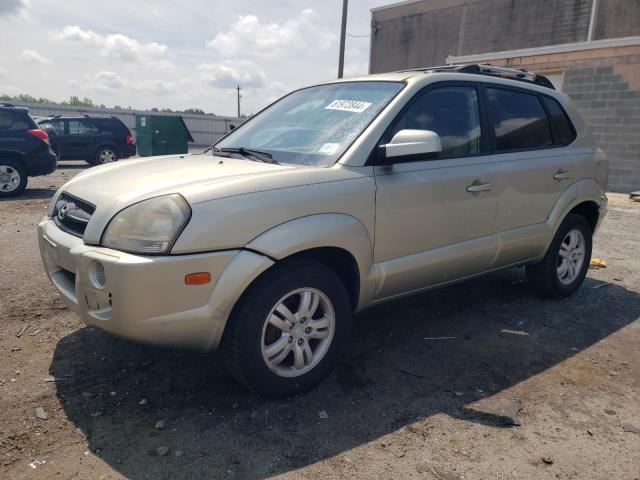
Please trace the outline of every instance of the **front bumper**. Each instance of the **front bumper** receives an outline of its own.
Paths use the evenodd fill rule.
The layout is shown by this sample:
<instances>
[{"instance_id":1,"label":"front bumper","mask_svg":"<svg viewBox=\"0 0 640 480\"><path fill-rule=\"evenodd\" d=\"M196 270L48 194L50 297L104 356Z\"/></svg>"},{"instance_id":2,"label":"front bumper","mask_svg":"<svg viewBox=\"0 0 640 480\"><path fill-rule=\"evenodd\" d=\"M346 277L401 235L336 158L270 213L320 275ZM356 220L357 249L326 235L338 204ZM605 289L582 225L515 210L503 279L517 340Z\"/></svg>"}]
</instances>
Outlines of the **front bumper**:
<instances>
[{"instance_id":1,"label":"front bumper","mask_svg":"<svg viewBox=\"0 0 640 480\"><path fill-rule=\"evenodd\" d=\"M59 229L50 218L45 218L38 224L38 239L42 260L47 274L67 305L79 314L85 323L125 338L144 343L207 350L216 349L220 342L226 322L233 306L253 278L270 266L271 260L255 253L239 250L187 255L148 257L129 254L97 246L85 245L81 239ZM187 286L184 281L185 275L197 272L211 272L212 282L206 285ZM96 275L96 261L104 266L104 282L99 282L100 277Z\"/></svg>"}]
</instances>

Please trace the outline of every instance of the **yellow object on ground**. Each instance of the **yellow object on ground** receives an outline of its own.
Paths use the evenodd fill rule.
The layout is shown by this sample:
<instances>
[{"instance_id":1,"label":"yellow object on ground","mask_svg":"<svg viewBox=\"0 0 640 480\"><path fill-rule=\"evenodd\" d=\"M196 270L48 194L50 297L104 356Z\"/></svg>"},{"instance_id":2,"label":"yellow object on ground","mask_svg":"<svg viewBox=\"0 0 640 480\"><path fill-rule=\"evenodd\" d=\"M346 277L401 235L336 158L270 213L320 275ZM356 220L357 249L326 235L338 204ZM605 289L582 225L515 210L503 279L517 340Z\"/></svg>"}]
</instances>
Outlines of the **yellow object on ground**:
<instances>
[{"instance_id":1,"label":"yellow object on ground","mask_svg":"<svg viewBox=\"0 0 640 480\"><path fill-rule=\"evenodd\" d=\"M602 268L606 268L607 266L607 264L605 260L596 258L592 258L590 264L591 267Z\"/></svg>"}]
</instances>

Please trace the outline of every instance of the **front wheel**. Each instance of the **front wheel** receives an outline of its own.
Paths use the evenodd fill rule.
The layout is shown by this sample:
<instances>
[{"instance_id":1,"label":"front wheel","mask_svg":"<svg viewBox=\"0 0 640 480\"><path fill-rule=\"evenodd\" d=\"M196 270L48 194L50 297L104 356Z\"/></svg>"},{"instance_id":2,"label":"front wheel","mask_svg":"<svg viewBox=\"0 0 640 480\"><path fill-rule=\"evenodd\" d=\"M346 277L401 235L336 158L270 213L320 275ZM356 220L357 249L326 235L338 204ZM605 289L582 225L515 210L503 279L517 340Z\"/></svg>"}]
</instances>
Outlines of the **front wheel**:
<instances>
[{"instance_id":1,"label":"front wheel","mask_svg":"<svg viewBox=\"0 0 640 480\"><path fill-rule=\"evenodd\" d=\"M106 147L102 147L97 150L95 158L92 160L87 160L88 163L94 165L99 165L113 162L118 161L119 156L117 150L112 147L108 146Z\"/></svg>"},{"instance_id":2,"label":"front wheel","mask_svg":"<svg viewBox=\"0 0 640 480\"><path fill-rule=\"evenodd\" d=\"M303 259L296 259L274 267L257 280L245 293L234 310L223 339L222 349L228 369L244 385L260 394L271 397L283 397L303 392L314 387L329 373L339 357L340 350L348 337L351 319L350 300L342 281L328 268L318 263Z\"/></svg>"},{"instance_id":3,"label":"front wheel","mask_svg":"<svg viewBox=\"0 0 640 480\"><path fill-rule=\"evenodd\" d=\"M27 173L19 162L9 159L0 159L0 198L17 196L25 190L28 180Z\"/></svg>"},{"instance_id":4,"label":"front wheel","mask_svg":"<svg viewBox=\"0 0 640 480\"><path fill-rule=\"evenodd\" d=\"M559 298L566 297L574 293L582 284L586 276L590 263L592 248L592 229L584 217L574 214L569 214L560 226L545 256L541 262L525 266L529 282L536 293L549 298Z\"/></svg>"}]
</instances>

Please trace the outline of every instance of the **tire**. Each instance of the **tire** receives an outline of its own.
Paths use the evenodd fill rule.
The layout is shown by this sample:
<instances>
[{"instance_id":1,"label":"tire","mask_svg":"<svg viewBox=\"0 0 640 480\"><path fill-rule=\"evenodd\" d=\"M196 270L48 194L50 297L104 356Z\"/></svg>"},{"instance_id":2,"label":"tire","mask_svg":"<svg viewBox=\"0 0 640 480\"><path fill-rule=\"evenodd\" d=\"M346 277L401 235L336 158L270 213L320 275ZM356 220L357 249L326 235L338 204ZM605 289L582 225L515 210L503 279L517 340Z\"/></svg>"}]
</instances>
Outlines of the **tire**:
<instances>
[{"instance_id":1,"label":"tire","mask_svg":"<svg viewBox=\"0 0 640 480\"><path fill-rule=\"evenodd\" d=\"M27 186L28 178L27 174L23 166L17 161L10 159L0 159L0 198L14 197L22 193Z\"/></svg>"},{"instance_id":2,"label":"tire","mask_svg":"<svg viewBox=\"0 0 640 480\"><path fill-rule=\"evenodd\" d=\"M294 259L273 267L260 277L243 295L231 314L222 342L221 349L227 368L238 381L258 394L275 398L293 395L310 390L329 374L339 357L340 352L349 335L351 320L351 303L344 284L330 269L318 263L304 259ZM304 308L304 297L317 308ZM285 305L293 315L284 315L279 312L289 313L280 306ZM313 312L306 320L303 311ZM273 317L278 326L267 320ZM287 318L294 320L293 329ZM329 320L333 314L333 323Z\"/></svg>"},{"instance_id":3,"label":"tire","mask_svg":"<svg viewBox=\"0 0 640 480\"><path fill-rule=\"evenodd\" d=\"M547 298L563 298L572 295L582 284L585 278L590 264L592 249L592 231L590 225L584 217L574 214L569 214L561 224L545 256L540 263L526 265L526 272L529 283L536 293ZM577 242L573 249L571 243L575 241ZM581 257L580 261L576 260Z\"/></svg>"},{"instance_id":4,"label":"tire","mask_svg":"<svg viewBox=\"0 0 640 480\"><path fill-rule=\"evenodd\" d=\"M117 149L115 147L107 146L99 147L93 160L86 160L88 164L95 165L100 165L114 162L118 161L119 157Z\"/></svg>"}]
</instances>

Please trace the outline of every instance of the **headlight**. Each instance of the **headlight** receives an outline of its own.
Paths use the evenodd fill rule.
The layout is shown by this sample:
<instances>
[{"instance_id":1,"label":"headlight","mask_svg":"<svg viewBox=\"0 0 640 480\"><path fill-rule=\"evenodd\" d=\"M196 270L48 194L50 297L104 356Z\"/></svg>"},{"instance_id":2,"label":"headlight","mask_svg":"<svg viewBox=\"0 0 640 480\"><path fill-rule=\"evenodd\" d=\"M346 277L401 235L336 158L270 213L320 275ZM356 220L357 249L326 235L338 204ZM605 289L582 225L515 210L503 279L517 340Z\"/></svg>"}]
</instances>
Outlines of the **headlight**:
<instances>
[{"instance_id":1,"label":"headlight","mask_svg":"<svg viewBox=\"0 0 640 480\"><path fill-rule=\"evenodd\" d=\"M190 218L191 210L185 199L178 194L171 194L146 200L126 208L113 217L107 227L102 237L102 246L132 253L149 254L167 254Z\"/></svg>"}]
</instances>

